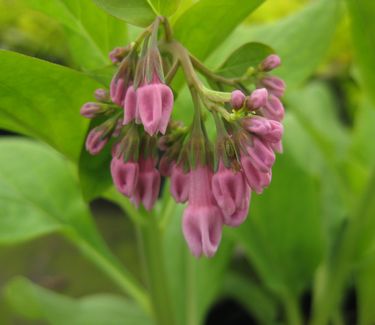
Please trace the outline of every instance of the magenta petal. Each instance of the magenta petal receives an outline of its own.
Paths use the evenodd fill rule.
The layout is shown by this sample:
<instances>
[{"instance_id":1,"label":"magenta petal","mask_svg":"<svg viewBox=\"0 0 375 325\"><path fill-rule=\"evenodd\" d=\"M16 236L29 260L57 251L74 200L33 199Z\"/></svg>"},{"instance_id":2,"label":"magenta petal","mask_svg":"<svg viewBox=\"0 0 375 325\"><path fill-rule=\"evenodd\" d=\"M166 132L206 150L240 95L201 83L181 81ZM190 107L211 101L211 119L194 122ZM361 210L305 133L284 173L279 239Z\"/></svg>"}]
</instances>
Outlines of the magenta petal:
<instances>
[{"instance_id":1,"label":"magenta petal","mask_svg":"<svg viewBox=\"0 0 375 325\"><path fill-rule=\"evenodd\" d=\"M148 134L152 136L158 131L162 113L162 98L161 93L159 89L158 84L151 84L140 87L137 92L138 100L138 109L140 118L145 130Z\"/></svg>"},{"instance_id":2,"label":"magenta petal","mask_svg":"<svg viewBox=\"0 0 375 325\"><path fill-rule=\"evenodd\" d=\"M176 202L180 203L184 203L188 200L189 192L189 174L184 173L184 172L181 167L177 166L178 165L173 165L171 175L171 186L170 188L172 195L176 201Z\"/></svg>"},{"instance_id":3,"label":"magenta petal","mask_svg":"<svg viewBox=\"0 0 375 325\"><path fill-rule=\"evenodd\" d=\"M138 179L139 167L137 163L131 162L124 162L121 157L120 159L113 157L111 164L111 173L114 184L119 192L129 197L132 195L136 188Z\"/></svg>"},{"instance_id":4,"label":"magenta petal","mask_svg":"<svg viewBox=\"0 0 375 325\"><path fill-rule=\"evenodd\" d=\"M133 86L130 86L127 91L125 98L124 105L124 119L123 124L125 125L129 123L133 120L135 119L136 114L137 102L137 98L136 93Z\"/></svg>"},{"instance_id":5,"label":"magenta petal","mask_svg":"<svg viewBox=\"0 0 375 325\"><path fill-rule=\"evenodd\" d=\"M168 126L173 107L174 102L174 98L172 90L166 85L162 84L159 85L162 101L162 113L159 128L160 133L165 134L166 130Z\"/></svg>"},{"instance_id":6,"label":"magenta petal","mask_svg":"<svg viewBox=\"0 0 375 325\"><path fill-rule=\"evenodd\" d=\"M208 257L212 257L216 252L220 243L222 234L222 221L220 216L220 212L216 206L209 206L199 207L190 205L184 210L183 221L183 231L185 239L187 242L190 249L194 256L199 257L203 254Z\"/></svg>"}]
</instances>

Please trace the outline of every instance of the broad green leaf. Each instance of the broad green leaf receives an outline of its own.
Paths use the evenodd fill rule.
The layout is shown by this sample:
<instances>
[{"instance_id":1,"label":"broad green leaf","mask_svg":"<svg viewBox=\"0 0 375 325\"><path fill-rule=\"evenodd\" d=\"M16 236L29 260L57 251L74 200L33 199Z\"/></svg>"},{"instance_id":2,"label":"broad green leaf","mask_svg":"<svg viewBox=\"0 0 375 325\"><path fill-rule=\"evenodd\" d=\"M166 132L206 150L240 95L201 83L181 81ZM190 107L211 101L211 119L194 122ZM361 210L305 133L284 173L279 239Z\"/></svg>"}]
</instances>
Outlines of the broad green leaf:
<instances>
[{"instance_id":1,"label":"broad green leaf","mask_svg":"<svg viewBox=\"0 0 375 325\"><path fill-rule=\"evenodd\" d=\"M238 77L244 75L250 67L256 68L266 57L274 52L274 50L268 46L261 43L251 42L253 43L246 43L231 54L217 71L218 73L227 77Z\"/></svg>"},{"instance_id":2,"label":"broad green leaf","mask_svg":"<svg viewBox=\"0 0 375 325\"><path fill-rule=\"evenodd\" d=\"M44 141L73 160L78 160L88 125L88 121L80 116L79 109L84 103L92 99L92 92L101 85L86 76L70 69L12 52L6 51L0 51L0 94L0 127L6 129L28 135Z\"/></svg>"},{"instance_id":3,"label":"broad green leaf","mask_svg":"<svg viewBox=\"0 0 375 325\"><path fill-rule=\"evenodd\" d=\"M249 0L245 1L241 0L201 0L192 6L183 14L179 18L176 22L174 28L176 38L184 44L194 55L203 60L217 47L222 43L235 28L239 24L254 10L265 0Z\"/></svg>"},{"instance_id":4,"label":"broad green leaf","mask_svg":"<svg viewBox=\"0 0 375 325\"><path fill-rule=\"evenodd\" d=\"M354 47L356 59L360 72L362 85L375 104L375 73L374 75L375 67L374 57L375 49L375 40L373 32L375 29L375 2L371 0L345 0L348 6L348 10L351 20L352 40Z\"/></svg>"},{"instance_id":5,"label":"broad green leaf","mask_svg":"<svg viewBox=\"0 0 375 325\"><path fill-rule=\"evenodd\" d=\"M241 227L231 230L231 234L243 246L250 261L265 285L275 293L286 304L285 297L292 297L296 299L311 282L316 268L322 257L324 246L322 223L319 212L320 200L314 179L297 166L295 162L289 154L289 149L286 145L284 154L277 157L276 164L273 169L273 179L269 188L260 196L253 195L248 219Z\"/></svg>"},{"instance_id":6,"label":"broad green leaf","mask_svg":"<svg viewBox=\"0 0 375 325\"><path fill-rule=\"evenodd\" d=\"M100 8L104 10L111 15L123 20L130 24L144 27L151 23L155 18L155 14L152 8L147 0L93 0Z\"/></svg>"},{"instance_id":7,"label":"broad green leaf","mask_svg":"<svg viewBox=\"0 0 375 325\"><path fill-rule=\"evenodd\" d=\"M21 242L54 231L59 231L75 244L80 250L110 277L123 289L137 300L147 311L148 301L142 289L137 285L132 277L118 262L110 252L100 236L91 218L90 213L82 198L79 186L71 165L61 155L44 145L28 140L16 138L5 138L0 141L0 150L1 154L0 165L0 243L9 244Z\"/></svg>"},{"instance_id":8,"label":"broad green leaf","mask_svg":"<svg viewBox=\"0 0 375 325\"><path fill-rule=\"evenodd\" d=\"M126 323L128 325L151 324L150 319L132 302L124 298L112 295L105 294L84 297L79 299L74 299L54 292L34 284L26 278L16 278L7 284L5 291L5 295L8 302L17 314L29 320L34 320L45 321L52 325L61 325L65 324L76 325L100 325L104 324L113 325L118 325Z\"/></svg>"},{"instance_id":9,"label":"broad green leaf","mask_svg":"<svg viewBox=\"0 0 375 325\"><path fill-rule=\"evenodd\" d=\"M269 45L280 55L283 63L275 72L286 80L288 88L296 87L313 73L326 53L330 45L335 32L337 23L340 17L340 1L334 0L330 1L322 0L318 0L313 2L300 11L294 14L274 23L257 27L241 26L235 30L225 43L212 54L209 60L209 64L213 67L218 67L223 62L222 58L228 56L235 49L251 41L258 41Z\"/></svg>"},{"instance_id":10,"label":"broad green leaf","mask_svg":"<svg viewBox=\"0 0 375 325\"><path fill-rule=\"evenodd\" d=\"M95 5L92 0L51 0L47 1L41 0L30 0L30 5L34 8L44 13L57 21L64 26L67 36L67 40L70 48L70 52L77 66L86 69L94 69L110 64L108 54L114 47L125 45L127 41L126 28L124 23L113 17L109 16Z\"/></svg>"},{"instance_id":11,"label":"broad green leaf","mask_svg":"<svg viewBox=\"0 0 375 325\"><path fill-rule=\"evenodd\" d=\"M150 0L151 3L156 12L159 14L167 17L172 15L176 12L180 5L182 0Z\"/></svg>"}]
</instances>

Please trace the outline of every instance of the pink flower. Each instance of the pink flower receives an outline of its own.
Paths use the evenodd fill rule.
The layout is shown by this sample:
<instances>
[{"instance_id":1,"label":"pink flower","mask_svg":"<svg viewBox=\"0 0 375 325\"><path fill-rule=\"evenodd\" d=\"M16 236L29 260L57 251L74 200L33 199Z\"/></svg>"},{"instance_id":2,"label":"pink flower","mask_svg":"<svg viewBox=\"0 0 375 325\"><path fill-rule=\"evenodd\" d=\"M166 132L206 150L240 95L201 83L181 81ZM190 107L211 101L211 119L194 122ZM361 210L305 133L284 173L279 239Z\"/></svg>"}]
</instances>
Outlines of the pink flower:
<instances>
[{"instance_id":1,"label":"pink flower","mask_svg":"<svg viewBox=\"0 0 375 325\"><path fill-rule=\"evenodd\" d=\"M130 86L127 91L124 102L124 119L123 124L125 125L136 119L136 120L138 124L140 120L139 117L137 113L137 96L133 86Z\"/></svg>"},{"instance_id":2,"label":"pink flower","mask_svg":"<svg viewBox=\"0 0 375 325\"><path fill-rule=\"evenodd\" d=\"M261 110L262 115L265 117L272 120L280 121L284 118L285 112L283 105L278 97L275 96L271 94L266 104Z\"/></svg>"},{"instance_id":3,"label":"pink flower","mask_svg":"<svg viewBox=\"0 0 375 325\"><path fill-rule=\"evenodd\" d=\"M184 172L180 165L174 164L173 165L171 169L171 188L170 188L172 195L176 201L176 202L180 203L184 203L188 200L189 192L189 174L185 173Z\"/></svg>"},{"instance_id":4,"label":"pink flower","mask_svg":"<svg viewBox=\"0 0 375 325\"><path fill-rule=\"evenodd\" d=\"M91 119L95 117L96 117L96 115L102 111L102 107L101 104L93 102L88 102L83 105L80 111L80 114L84 117Z\"/></svg>"},{"instance_id":5,"label":"pink flower","mask_svg":"<svg viewBox=\"0 0 375 325\"><path fill-rule=\"evenodd\" d=\"M99 154L107 143L108 141L108 137L104 137L104 130L102 130L98 128L93 128L90 132L87 137L85 146L87 151L91 154L95 155Z\"/></svg>"},{"instance_id":6,"label":"pink flower","mask_svg":"<svg viewBox=\"0 0 375 325\"><path fill-rule=\"evenodd\" d=\"M212 193L211 186L212 174L208 167L199 166L189 172L189 198L188 207L185 209L183 217L183 233L190 249L195 256L199 257L203 254L211 258L216 252L221 240L223 223L221 213L214 200Z\"/></svg>"},{"instance_id":7,"label":"pink flower","mask_svg":"<svg viewBox=\"0 0 375 325\"><path fill-rule=\"evenodd\" d=\"M261 138L263 140L270 143L275 143L280 142L283 134L283 127L281 123L277 121L258 116L253 116L255 117L247 118L243 119L242 124L245 129Z\"/></svg>"},{"instance_id":8,"label":"pink flower","mask_svg":"<svg viewBox=\"0 0 375 325\"><path fill-rule=\"evenodd\" d=\"M226 168L222 162L220 162L218 171L214 175L212 179L212 189L214 197L221 210L225 224L234 227L239 226L246 219L248 212L250 201L250 190L242 173L240 172L236 172Z\"/></svg>"},{"instance_id":9,"label":"pink flower","mask_svg":"<svg viewBox=\"0 0 375 325\"><path fill-rule=\"evenodd\" d=\"M232 92L231 97L231 104L234 109L238 109L242 108L246 97L240 90L236 90Z\"/></svg>"},{"instance_id":10,"label":"pink flower","mask_svg":"<svg viewBox=\"0 0 375 325\"><path fill-rule=\"evenodd\" d=\"M258 89L254 90L250 96L247 101L247 107L251 109L258 109L266 105L268 96L268 92L267 89L263 88Z\"/></svg>"},{"instance_id":11,"label":"pink flower","mask_svg":"<svg viewBox=\"0 0 375 325\"><path fill-rule=\"evenodd\" d=\"M138 181L136 189L131 197L131 201L138 207L141 201L144 206L146 210L151 210L153 207L158 197L160 188L160 181L161 179L159 171L155 167L155 161L150 157L145 159L140 157L139 164L139 170Z\"/></svg>"},{"instance_id":12,"label":"pink flower","mask_svg":"<svg viewBox=\"0 0 375 325\"><path fill-rule=\"evenodd\" d=\"M127 91L124 79L123 78L119 78L117 79L116 77L112 79L110 86L110 96L113 102L119 106L123 106L124 101L125 97Z\"/></svg>"},{"instance_id":13,"label":"pink flower","mask_svg":"<svg viewBox=\"0 0 375 325\"><path fill-rule=\"evenodd\" d=\"M262 70L267 72L272 70L280 66L281 62L281 60L279 56L274 54L270 54L261 64L261 68Z\"/></svg>"},{"instance_id":14,"label":"pink flower","mask_svg":"<svg viewBox=\"0 0 375 325\"><path fill-rule=\"evenodd\" d=\"M114 184L118 191L126 196L130 197L134 192L137 186L139 170L139 166L138 163L129 161L125 163L122 157L118 158L113 156L111 163L111 173Z\"/></svg>"},{"instance_id":15,"label":"pink flower","mask_svg":"<svg viewBox=\"0 0 375 325\"><path fill-rule=\"evenodd\" d=\"M258 170L263 173L268 173L272 167L275 161L275 155L271 147L266 143L259 138L254 135L252 145L247 147L247 153L252 162L253 166Z\"/></svg>"},{"instance_id":16,"label":"pink flower","mask_svg":"<svg viewBox=\"0 0 375 325\"><path fill-rule=\"evenodd\" d=\"M261 78L260 84L264 87L272 94L279 98L283 96L285 91L286 86L284 81L281 79L277 77L273 76L267 76L262 79Z\"/></svg>"},{"instance_id":17,"label":"pink flower","mask_svg":"<svg viewBox=\"0 0 375 325\"><path fill-rule=\"evenodd\" d=\"M97 101L102 102L106 102L110 100L110 96L107 90L99 88L95 90L94 95Z\"/></svg>"},{"instance_id":18,"label":"pink flower","mask_svg":"<svg viewBox=\"0 0 375 325\"><path fill-rule=\"evenodd\" d=\"M272 175L271 168L268 172L264 172L266 173L260 171L254 166L251 158L245 155L244 154L241 158L241 165L247 182L251 189L257 193L257 194L261 194L263 191L263 189L269 185L271 181Z\"/></svg>"},{"instance_id":19,"label":"pink flower","mask_svg":"<svg viewBox=\"0 0 375 325\"><path fill-rule=\"evenodd\" d=\"M155 82L150 84L146 84L140 87L137 91L137 102L140 119L146 132L152 136L158 132L165 134L170 118L172 111L174 99L173 98L173 94L170 88L166 85L159 82Z\"/></svg>"}]
</instances>

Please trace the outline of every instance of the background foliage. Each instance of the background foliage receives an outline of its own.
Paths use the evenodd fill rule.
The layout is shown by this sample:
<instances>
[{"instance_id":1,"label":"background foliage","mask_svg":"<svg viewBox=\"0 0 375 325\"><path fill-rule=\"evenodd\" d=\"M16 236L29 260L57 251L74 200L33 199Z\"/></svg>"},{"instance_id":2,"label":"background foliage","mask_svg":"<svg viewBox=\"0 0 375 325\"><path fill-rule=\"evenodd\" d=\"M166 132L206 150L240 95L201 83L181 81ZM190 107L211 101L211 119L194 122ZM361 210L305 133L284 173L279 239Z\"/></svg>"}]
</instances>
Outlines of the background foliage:
<instances>
[{"instance_id":1,"label":"background foliage","mask_svg":"<svg viewBox=\"0 0 375 325\"><path fill-rule=\"evenodd\" d=\"M49 324L125 324L151 324L172 314L176 324L225 324L243 321L261 324L375 324L375 151L372 140L375 136L375 25L375 4L370 0L250 0L246 1L232 0L125 0L0 0L0 127L7 135L0 138L0 249L2 297L0 303L0 324L18 324L21 318L29 324L45 321ZM89 125L79 114L80 105L91 99L94 88L107 86L112 70L107 54L113 47L127 44L155 17L155 13L170 16L176 36L191 52L219 72L247 68L251 63L254 46L248 42L262 42L272 47L282 57L283 66L275 72L287 81L284 154L278 157L271 186L260 196L253 195L249 218L241 227L226 231L218 254L212 259L194 260L187 250L181 231L180 220L183 207L175 205L168 195L163 195L154 214L139 213L110 188L105 154L94 159L88 157L82 147ZM179 92L174 111L175 118L186 120L190 118L191 103L181 78L177 78L174 86ZM149 275L143 274L145 260ZM161 312L156 317L152 312L155 308Z\"/></svg>"}]
</instances>

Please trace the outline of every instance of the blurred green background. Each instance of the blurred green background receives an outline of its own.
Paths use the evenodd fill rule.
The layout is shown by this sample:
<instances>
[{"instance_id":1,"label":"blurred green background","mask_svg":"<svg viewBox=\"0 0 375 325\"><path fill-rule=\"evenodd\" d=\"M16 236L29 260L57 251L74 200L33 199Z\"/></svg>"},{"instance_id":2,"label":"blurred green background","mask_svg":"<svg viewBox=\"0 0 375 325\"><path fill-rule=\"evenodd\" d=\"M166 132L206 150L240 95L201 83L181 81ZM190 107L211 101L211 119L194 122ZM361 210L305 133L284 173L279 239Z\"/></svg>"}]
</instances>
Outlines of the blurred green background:
<instances>
[{"instance_id":1,"label":"blurred green background","mask_svg":"<svg viewBox=\"0 0 375 325\"><path fill-rule=\"evenodd\" d=\"M374 208L375 194L367 184L375 161L375 125L374 84L375 50L374 9L371 0L357 1L267 0L225 39L205 61L214 69L236 48L248 41L261 41L275 48L285 63L278 73L287 80L285 132L285 153L279 158L273 172L274 180L264 195L253 197L249 221L237 229L226 230L221 256L215 261L199 263L198 268L220 271L197 282L204 290L212 290L199 311L201 322L207 324L303 324L314 318L317 324L325 324L318 318L327 312L331 324L375 324L375 256L374 251L375 221ZM4 289L0 304L0 324L36 324L51 323L51 318L19 310L29 303L16 301L17 290L8 287L9 281L19 274L46 288L71 297L81 297L101 292L121 294L121 290L81 255L76 247L58 235L50 234L33 240L11 245L0 245L0 288ZM70 29L60 20L48 14L48 6L40 11L32 0L0 0L0 47L82 71L98 80L105 78L93 67L101 68L91 56L89 49L73 52L80 40L74 40ZM144 283L135 227L118 206L103 199L96 199L89 204L97 227L113 252L140 281ZM166 239L168 257L181 254L173 251L173 239L181 235L179 226L181 210L178 208L173 222L178 230ZM183 112L190 104L186 97L186 90L182 90L176 105L176 118L183 118ZM180 273L168 273L174 292L179 291ZM17 136L19 130L0 124L4 136ZM140 28L128 27L130 38L139 32ZM183 307L186 299L183 295L175 300ZM55 324L71 324L62 316ZM195 1L183 1L184 8L191 7ZM173 270L173 261L167 261L167 271ZM355 19L357 25L351 25L351 19Z\"/></svg>"}]
</instances>

